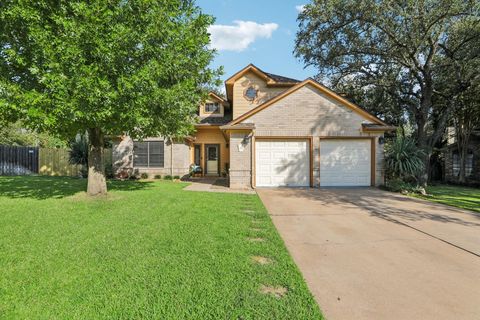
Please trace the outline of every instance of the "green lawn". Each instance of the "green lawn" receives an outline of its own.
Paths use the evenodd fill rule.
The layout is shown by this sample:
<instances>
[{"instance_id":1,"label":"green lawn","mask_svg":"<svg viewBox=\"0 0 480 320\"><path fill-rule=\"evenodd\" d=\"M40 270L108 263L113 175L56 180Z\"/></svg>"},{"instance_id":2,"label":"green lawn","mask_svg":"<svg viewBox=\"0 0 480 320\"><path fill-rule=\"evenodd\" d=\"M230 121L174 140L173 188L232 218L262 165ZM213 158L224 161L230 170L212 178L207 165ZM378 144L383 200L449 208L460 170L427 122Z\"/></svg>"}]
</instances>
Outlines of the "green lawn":
<instances>
[{"instance_id":1,"label":"green lawn","mask_svg":"<svg viewBox=\"0 0 480 320\"><path fill-rule=\"evenodd\" d=\"M109 182L110 195L105 199L89 200L83 192L87 182L78 179L39 177L0 177L0 319L320 319L321 314L301 275L287 252L259 198L253 195L190 192L181 190L186 184L160 181L150 182ZM287 288L287 293L281 297L259 292L262 285ZM263 265L252 262L252 256L262 256L272 259L272 263ZM264 242L249 241L249 238L264 238Z\"/></svg>"},{"instance_id":2,"label":"green lawn","mask_svg":"<svg viewBox=\"0 0 480 320\"><path fill-rule=\"evenodd\" d=\"M473 188L456 186L446 185L439 185L427 187L427 192L429 196L416 195L416 197L444 204L461 208L475 211L480 212L480 188Z\"/></svg>"}]
</instances>

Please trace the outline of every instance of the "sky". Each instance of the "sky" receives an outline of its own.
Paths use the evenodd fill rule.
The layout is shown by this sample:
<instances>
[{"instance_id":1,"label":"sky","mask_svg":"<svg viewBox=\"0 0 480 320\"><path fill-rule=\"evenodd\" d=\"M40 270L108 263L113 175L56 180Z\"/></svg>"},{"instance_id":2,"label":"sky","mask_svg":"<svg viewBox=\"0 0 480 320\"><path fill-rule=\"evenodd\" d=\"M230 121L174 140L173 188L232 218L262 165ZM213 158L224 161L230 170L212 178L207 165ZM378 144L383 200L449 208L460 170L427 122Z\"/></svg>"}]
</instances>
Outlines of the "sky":
<instances>
[{"instance_id":1,"label":"sky","mask_svg":"<svg viewBox=\"0 0 480 320\"><path fill-rule=\"evenodd\" d=\"M204 13L212 15L216 18L215 24L208 29L211 35L211 46L218 50L217 55L213 62L213 67L223 66L225 70L221 80L225 80L249 64L252 63L264 71L289 77L300 80L316 75L315 68L304 69L303 63L293 56L293 51L298 24L296 20L298 14L302 9L302 5L307 1L296 0L197 0L197 5L201 7Z\"/></svg>"}]
</instances>

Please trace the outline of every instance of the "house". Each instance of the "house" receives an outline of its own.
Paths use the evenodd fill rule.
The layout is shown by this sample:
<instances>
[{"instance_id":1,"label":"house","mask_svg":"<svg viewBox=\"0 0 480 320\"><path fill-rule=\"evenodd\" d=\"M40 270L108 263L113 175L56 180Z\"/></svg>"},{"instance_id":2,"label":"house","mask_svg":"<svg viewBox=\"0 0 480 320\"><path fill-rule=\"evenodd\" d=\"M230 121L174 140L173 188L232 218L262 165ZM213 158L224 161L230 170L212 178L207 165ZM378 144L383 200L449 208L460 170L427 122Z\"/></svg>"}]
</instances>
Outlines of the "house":
<instances>
[{"instance_id":1,"label":"house","mask_svg":"<svg viewBox=\"0 0 480 320\"><path fill-rule=\"evenodd\" d=\"M379 119L312 79L301 81L265 72L253 65L249 65L225 81L226 99L211 92L208 100L199 107L199 122L193 135L180 141L171 141L161 138L151 138L133 143L128 136L114 144L114 166L117 174L134 170L151 174L184 176L188 174L191 163L202 167L204 176L219 176L228 174L231 188L293 186L319 187L328 186L371 186L383 184L384 178L384 161L383 138L384 132L394 129Z\"/></svg>"},{"instance_id":2,"label":"house","mask_svg":"<svg viewBox=\"0 0 480 320\"><path fill-rule=\"evenodd\" d=\"M443 152L444 164L444 182L457 183L459 182L460 168L460 155L457 143L455 139L455 132L454 128L447 128L447 145ZM465 163L465 183L470 184L480 184L480 128L473 131L468 142Z\"/></svg>"}]
</instances>

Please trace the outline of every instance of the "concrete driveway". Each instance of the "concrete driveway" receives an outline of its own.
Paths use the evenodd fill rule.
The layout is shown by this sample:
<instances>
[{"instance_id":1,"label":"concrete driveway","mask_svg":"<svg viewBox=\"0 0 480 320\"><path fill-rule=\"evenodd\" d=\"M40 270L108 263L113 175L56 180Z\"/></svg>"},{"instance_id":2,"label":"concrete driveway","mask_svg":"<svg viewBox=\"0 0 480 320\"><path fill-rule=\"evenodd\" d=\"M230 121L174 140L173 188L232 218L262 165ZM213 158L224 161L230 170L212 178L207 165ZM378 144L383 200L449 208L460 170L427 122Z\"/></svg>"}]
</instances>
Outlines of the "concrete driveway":
<instances>
[{"instance_id":1,"label":"concrete driveway","mask_svg":"<svg viewBox=\"0 0 480 320\"><path fill-rule=\"evenodd\" d=\"M271 215L273 221L327 319L480 319L480 215L465 211L370 188L350 189L258 189L257 192Z\"/></svg>"}]
</instances>

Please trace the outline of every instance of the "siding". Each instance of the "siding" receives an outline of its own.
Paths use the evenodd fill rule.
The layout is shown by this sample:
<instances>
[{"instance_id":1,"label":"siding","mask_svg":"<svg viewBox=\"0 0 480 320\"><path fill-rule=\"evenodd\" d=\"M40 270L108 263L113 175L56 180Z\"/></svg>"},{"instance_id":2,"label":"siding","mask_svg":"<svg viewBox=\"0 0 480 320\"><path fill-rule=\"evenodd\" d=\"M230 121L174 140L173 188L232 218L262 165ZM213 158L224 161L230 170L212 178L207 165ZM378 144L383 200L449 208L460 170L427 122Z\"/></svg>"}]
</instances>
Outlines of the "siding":
<instances>
[{"instance_id":1,"label":"siding","mask_svg":"<svg viewBox=\"0 0 480 320\"><path fill-rule=\"evenodd\" d=\"M266 82L262 79L251 72L246 74L235 82L233 88L233 119L247 112L266 101L273 97L278 95L288 89L288 87L267 87ZM244 98L244 91L251 86L255 87L258 91L257 97L254 101L250 101Z\"/></svg>"},{"instance_id":2,"label":"siding","mask_svg":"<svg viewBox=\"0 0 480 320\"><path fill-rule=\"evenodd\" d=\"M222 172L226 169L226 164L230 162L230 157L229 150L227 147L227 143L223 134L217 126L216 128L198 128L195 134L195 139L194 144L201 144L201 163L202 169L204 166L205 154L204 145L207 144L220 144L220 171ZM190 163L194 163L194 148L191 148L190 155Z\"/></svg>"},{"instance_id":3,"label":"siding","mask_svg":"<svg viewBox=\"0 0 480 320\"><path fill-rule=\"evenodd\" d=\"M161 137L149 138L143 140L146 141L156 141L161 140L165 141L164 152L164 168L137 168L133 166L133 140L127 136L119 140L114 142L112 156L114 175L120 178L125 178L137 171L140 173L147 172L150 176L157 175L172 175L171 157L172 151L173 148L173 174L182 177L188 174L191 162L190 159L190 147L188 143L178 141L173 144L173 147L168 143L166 138Z\"/></svg>"}]
</instances>

